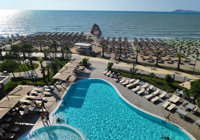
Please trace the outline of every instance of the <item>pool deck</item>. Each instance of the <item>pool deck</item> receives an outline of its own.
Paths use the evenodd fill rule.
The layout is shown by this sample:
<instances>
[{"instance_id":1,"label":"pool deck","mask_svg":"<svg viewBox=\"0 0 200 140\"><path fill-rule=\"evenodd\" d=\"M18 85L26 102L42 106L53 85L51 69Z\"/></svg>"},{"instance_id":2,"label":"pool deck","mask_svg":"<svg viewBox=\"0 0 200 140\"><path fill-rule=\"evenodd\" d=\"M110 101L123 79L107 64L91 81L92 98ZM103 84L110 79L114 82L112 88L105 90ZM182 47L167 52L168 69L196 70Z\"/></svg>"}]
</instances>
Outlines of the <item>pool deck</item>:
<instances>
[{"instance_id":1,"label":"pool deck","mask_svg":"<svg viewBox=\"0 0 200 140\"><path fill-rule=\"evenodd\" d=\"M154 104L143 97L146 93L142 95L138 95L134 93L131 89L128 89L120 84L121 83L116 83L112 78L105 76L102 72L106 70L108 60L96 59L89 59L90 63L92 64L91 66L86 68L84 72L80 73L76 81L88 78L98 78L106 80L113 84L119 91L123 96L125 98L130 102L135 105L153 114L166 118L166 116L170 113L170 120L183 128L193 135L196 139L200 139L200 130L195 123L195 122L200 116L200 112L195 115L191 113L193 112L189 112L187 116L191 117L195 120L189 119L181 119L175 111L175 110L170 112L164 109L160 106L170 97L167 97L160 101ZM62 86L58 85L57 91L56 89L54 96L49 98L49 100L45 105L49 112L51 113L57 106L60 100L68 86L65 82ZM44 126L43 125L40 118L35 124L35 126L30 128L29 132ZM133 65L124 64L120 62L119 65L117 65L113 64L118 67L130 68ZM73 55L73 58L80 59L80 60L83 58L78 55ZM177 103L177 108L184 108L181 103ZM192 79L196 79L195 76L191 75L186 76ZM142 84L141 82L138 84ZM183 75L185 74L180 74ZM24 133L26 132L25 130Z\"/></svg>"}]
</instances>

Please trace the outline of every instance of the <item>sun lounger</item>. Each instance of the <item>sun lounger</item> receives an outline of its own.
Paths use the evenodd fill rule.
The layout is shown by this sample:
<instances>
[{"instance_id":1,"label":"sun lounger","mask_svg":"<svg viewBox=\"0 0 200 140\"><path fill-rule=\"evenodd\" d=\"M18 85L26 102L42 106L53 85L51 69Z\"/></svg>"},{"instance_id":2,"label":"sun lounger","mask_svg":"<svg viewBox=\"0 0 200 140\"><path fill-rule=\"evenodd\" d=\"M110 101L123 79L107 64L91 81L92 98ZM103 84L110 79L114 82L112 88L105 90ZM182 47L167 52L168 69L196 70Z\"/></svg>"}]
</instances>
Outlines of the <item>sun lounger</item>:
<instances>
[{"instance_id":1,"label":"sun lounger","mask_svg":"<svg viewBox=\"0 0 200 140\"><path fill-rule=\"evenodd\" d=\"M47 95L52 95L51 92L45 92L42 94Z\"/></svg>"},{"instance_id":2,"label":"sun lounger","mask_svg":"<svg viewBox=\"0 0 200 140\"><path fill-rule=\"evenodd\" d=\"M176 107L176 105L175 104L171 104L167 109L170 111Z\"/></svg>"},{"instance_id":3,"label":"sun lounger","mask_svg":"<svg viewBox=\"0 0 200 140\"><path fill-rule=\"evenodd\" d=\"M161 99L166 96L167 92L164 91L161 95L158 96L161 98Z\"/></svg>"},{"instance_id":4,"label":"sun lounger","mask_svg":"<svg viewBox=\"0 0 200 140\"><path fill-rule=\"evenodd\" d=\"M144 88L141 88L141 90L137 92L139 95L143 93L145 90Z\"/></svg>"},{"instance_id":5,"label":"sun lounger","mask_svg":"<svg viewBox=\"0 0 200 140\"><path fill-rule=\"evenodd\" d=\"M107 70L103 72L104 76L108 71Z\"/></svg>"},{"instance_id":6,"label":"sun lounger","mask_svg":"<svg viewBox=\"0 0 200 140\"><path fill-rule=\"evenodd\" d=\"M132 84L136 85L141 81L138 79Z\"/></svg>"},{"instance_id":7,"label":"sun lounger","mask_svg":"<svg viewBox=\"0 0 200 140\"><path fill-rule=\"evenodd\" d=\"M43 91L48 92L52 91L50 90L52 89L46 89Z\"/></svg>"},{"instance_id":8,"label":"sun lounger","mask_svg":"<svg viewBox=\"0 0 200 140\"><path fill-rule=\"evenodd\" d=\"M150 95L146 95L145 97L147 100L152 97L153 97L153 94L148 94Z\"/></svg>"},{"instance_id":9,"label":"sun lounger","mask_svg":"<svg viewBox=\"0 0 200 140\"><path fill-rule=\"evenodd\" d=\"M3 121L9 122L13 119L11 118L6 118L4 117L0 119L0 122Z\"/></svg>"},{"instance_id":10,"label":"sun lounger","mask_svg":"<svg viewBox=\"0 0 200 140\"><path fill-rule=\"evenodd\" d=\"M118 82L122 83L126 80L125 79L124 77L121 81Z\"/></svg>"},{"instance_id":11,"label":"sun lounger","mask_svg":"<svg viewBox=\"0 0 200 140\"><path fill-rule=\"evenodd\" d=\"M160 89L158 89L152 93L155 97L160 91Z\"/></svg>"},{"instance_id":12,"label":"sun lounger","mask_svg":"<svg viewBox=\"0 0 200 140\"><path fill-rule=\"evenodd\" d=\"M137 87L131 90L134 92L135 92L139 91L140 87L141 86L137 86Z\"/></svg>"},{"instance_id":13,"label":"sun lounger","mask_svg":"<svg viewBox=\"0 0 200 140\"><path fill-rule=\"evenodd\" d=\"M10 115L14 116L17 112L11 112L13 113L9 112L5 115Z\"/></svg>"},{"instance_id":14,"label":"sun lounger","mask_svg":"<svg viewBox=\"0 0 200 140\"><path fill-rule=\"evenodd\" d=\"M128 88L129 88L135 85L133 84L129 84L125 86Z\"/></svg>"},{"instance_id":15,"label":"sun lounger","mask_svg":"<svg viewBox=\"0 0 200 140\"><path fill-rule=\"evenodd\" d=\"M149 89L151 90L155 87L153 85L150 85Z\"/></svg>"},{"instance_id":16,"label":"sun lounger","mask_svg":"<svg viewBox=\"0 0 200 140\"><path fill-rule=\"evenodd\" d=\"M179 101L180 99L180 97L176 96L176 98L171 102L175 103Z\"/></svg>"},{"instance_id":17,"label":"sun lounger","mask_svg":"<svg viewBox=\"0 0 200 140\"><path fill-rule=\"evenodd\" d=\"M26 103L30 104L32 102L29 100L22 99L21 98L20 103Z\"/></svg>"},{"instance_id":18,"label":"sun lounger","mask_svg":"<svg viewBox=\"0 0 200 140\"><path fill-rule=\"evenodd\" d=\"M20 128L21 127L15 126L9 129L9 131L13 131L17 132ZM10 125L11 124L7 124L8 127L10 127Z\"/></svg>"},{"instance_id":19,"label":"sun lounger","mask_svg":"<svg viewBox=\"0 0 200 140\"><path fill-rule=\"evenodd\" d=\"M110 76L111 72L110 70L107 74L106 72L106 76Z\"/></svg>"},{"instance_id":20,"label":"sun lounger","mask_svg":"<svg viewBox=\"0 0 200 140\"><path fill-rule=\"evenodd\" d=\"M127 79L125 82L121 83L123 85L127 85L129 81Z\"/></svg>"},{"instance_id":21,"label":"sun lounger","mask_svg":"<svg viewBox=\"0 0 200 140\"><path fill-rule=\"evenodd\" d=\"M172 102L176 97L176 95L174 95L168 100Z\"/></svg>"},{"instance_id":22,"label":"sun lounger","mask_svg":"<svg viewBox=\"0 0 200 140\"><path fill-rule=\"evenodd\" d=\"M119 82L119 79L115 79L117 78L113 79L117 82Z\"/></svg>"},{"instance_id":23,"label":"sun lounger","mask_svg":"<svg viewBox=\"0 0 200 140\"><path fill-rule=\"evenodd\" d=\"M36 97L35 96L31 96L25 95L27 96L23 96L27 99L35 99Z\"/></svg>"},{"instance_id":24,"label":"sun lounger","mask_svg":"<svg viewBox=\"0 0 200 140\"><path fill-rule=\"evenodd\" d=\"M38 112L42 112L42 110L41 108L35 108L34 112L35 111ZM44 112L47 112L47 110L45 109L43 109Z\"/></svg>"},{"instance_id":25,"label":"sun lounger","mask_svg":"<svg viewBox=\"0 0 200 140\"><path fill-rule=\"evenodd\" d=\"M129 79L129 83L131 83L135 81L135 79L131 79L130 81Z\"/></svg>"},{"instance_id":26,"label":"sun lounger","mask_svg":"<svg viewBox=\"0 0 200 140\"><path fill-rule=\"evenodd\" d=\"M149 84L147 83L146 83L142 86L140 87L144 88L147 88Z\"/></svg>"},{"instance_id":27,"label":"sun lounger","mask_svg":"<svg viewBox=\"0 0 200 140\"><path fill-rule=\"evenodd\" d=\"M159 100L159 97L157 95L155 98L151 99L151 103L152 101L153 103L158 100Z\"/></svg>"},{"instance_id":28,"label":"sun lounger","mask_svg":"<svg viewBox=\"0 0 200 140\"><path fill-rule=\"evenodd\" d=\"M24 109L24 111L19 111L20 113L20 115L28 114L29 108L29 106L26 106Z\"/></svg>"},{"instance_id":29,"label":"sun lounger","mask_svg":"<svg viewBox=\"0 0 200 140\"><path fill-rule=\"evenodd\" d=\"M53 91L55 88L54 86L49 86L49 89L50 87Z\"/></svg>"},{"instance_id":30,"label":"sun lounger","mask_svg":"<svg viewBox=\"0 0 200 140\"><path fill-rule=\"evenodd\" d=\"M165 108L171 103L168 101L167 101L161 106Z\"/></svg>"}]
</instances>

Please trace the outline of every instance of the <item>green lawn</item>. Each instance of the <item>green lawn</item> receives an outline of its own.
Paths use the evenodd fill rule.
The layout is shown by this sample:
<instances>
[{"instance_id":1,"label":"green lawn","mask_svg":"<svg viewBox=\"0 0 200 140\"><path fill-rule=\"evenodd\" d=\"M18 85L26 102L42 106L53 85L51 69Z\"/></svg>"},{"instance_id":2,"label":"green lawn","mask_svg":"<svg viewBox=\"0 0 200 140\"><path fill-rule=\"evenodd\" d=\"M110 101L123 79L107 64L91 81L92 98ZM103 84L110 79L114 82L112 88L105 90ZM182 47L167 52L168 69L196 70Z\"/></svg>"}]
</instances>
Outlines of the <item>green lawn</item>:
<instances>
[{"instance_id":1,"label":"green lawn","mask_svg":"<svg viewBox=\"0 0 200 140\"><path fill-rule=\"evenodd\" d=\"M141 75L134 75L133 78L135 79L139 79L145 82L149 82L148 83L155 86L156 87L161 89L165 91L169 90L170 91L175 91L177 89L183 89L183 87L182 87L177 84L181 84L178 82L174 82L172 86L169 86L165 80L164 79L156 78L152 78L151 80L149 76ZM132 78L132 74L127 73L123 72L120 72L120 75L124 77L131 78ZM118 70L112 69L113 71L118 72Z\"/></svg>"}]
</instances>

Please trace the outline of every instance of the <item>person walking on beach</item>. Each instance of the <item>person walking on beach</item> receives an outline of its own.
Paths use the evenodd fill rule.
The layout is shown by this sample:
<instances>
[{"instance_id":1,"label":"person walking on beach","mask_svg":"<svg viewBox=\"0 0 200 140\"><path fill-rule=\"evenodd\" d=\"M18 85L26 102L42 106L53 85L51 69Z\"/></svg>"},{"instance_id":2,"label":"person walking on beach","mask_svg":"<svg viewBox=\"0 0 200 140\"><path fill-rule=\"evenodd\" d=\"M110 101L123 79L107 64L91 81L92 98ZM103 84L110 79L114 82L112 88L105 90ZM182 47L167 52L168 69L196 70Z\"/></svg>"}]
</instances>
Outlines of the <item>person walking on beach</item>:
<instances>
[{"instance_id":1,"label":"person walking on beach","mask_svg":"<svg viewBox=\"0 0 200 140\"><path fill-rule=\"evenodd\" d=\"M169 120L170 121L169 117L170 115L169 113L167 117L166 116L166 121Z\"/></svg>"}]
</instances>

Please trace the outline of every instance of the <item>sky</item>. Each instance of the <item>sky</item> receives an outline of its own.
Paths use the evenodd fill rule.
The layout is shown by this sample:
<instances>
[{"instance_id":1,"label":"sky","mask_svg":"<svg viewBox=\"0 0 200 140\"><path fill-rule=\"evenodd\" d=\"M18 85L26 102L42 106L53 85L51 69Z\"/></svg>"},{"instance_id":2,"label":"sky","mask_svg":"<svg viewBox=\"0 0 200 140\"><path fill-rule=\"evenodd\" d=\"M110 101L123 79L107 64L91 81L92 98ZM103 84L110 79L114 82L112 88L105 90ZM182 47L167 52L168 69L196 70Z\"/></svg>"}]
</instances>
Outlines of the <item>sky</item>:
<instances>
[{"instance_id":1,"label":"sky","mask_svg":"<svg viewBox=\"0 0 200 140\"><path fill-rule=\"evenodd\" d=\"M93 10L114 11L163 11L172 11L178 9L189 10L200 11L200 0L0 0L0 9L15 10Z\"/></svg>"}]
</instances>

